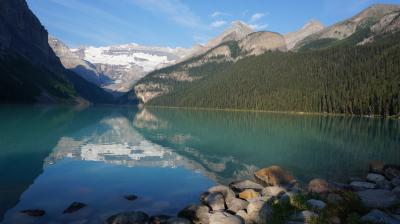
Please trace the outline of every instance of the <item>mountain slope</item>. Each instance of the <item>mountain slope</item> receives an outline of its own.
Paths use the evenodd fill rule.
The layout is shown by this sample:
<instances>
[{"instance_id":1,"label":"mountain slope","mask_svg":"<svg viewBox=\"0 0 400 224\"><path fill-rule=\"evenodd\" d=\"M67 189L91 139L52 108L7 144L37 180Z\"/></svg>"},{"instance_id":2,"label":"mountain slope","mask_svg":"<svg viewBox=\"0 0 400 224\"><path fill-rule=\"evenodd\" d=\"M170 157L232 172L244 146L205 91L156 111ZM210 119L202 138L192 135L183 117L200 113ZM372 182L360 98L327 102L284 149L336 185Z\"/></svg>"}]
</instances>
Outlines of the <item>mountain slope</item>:
<instances>
[{"instance_id":1,"label":"mountain slope","mask_svg":"<svg viewBox=\"0 0 400 224\"><path fill-rule=\"evenodd\" d=\"M66 71L59 59L54 53L48 43L48 33L35 16L29 9L27 3L23 0L0 0L0 7L0 103L32 103L36 102L57 103L86 103L90 102L97 103L110 103L114 101L113 97L96 86L84 80L74 73Z\"/></svg>"},{"instance_id":2,"label":"mountain slope","mask_svg":"<svg viewBox=\"0 0 400 224\"><path fill-rule=\"evenodd\" d=\"M375 24L379 23L381 19L385 17L390 14L398 14L400 10L400 5L394 5L376 4L369 7L351 18L328 27L319 32L309 36L296 44L294 49L299 50L319 49L342 44L353 45L361 43L368 38L372 38L372 36L381 34L383 33L371 33L371 27Z\"/></svg>"},{"instance_id":3,"label":"mountain slope","mask_svg":"<svg viewBox=\"0 0 400 224\"><path fill-rule=\"evenodd\" d=\"M289 50L293 49L296 45L298 43L305 39L307 37L323 30L324 29L324 25L319 22L320 21L312 20L306 24L299 30L295 32L292 32L288 33L284 36L286 41L287 47Z\"/></svg>"},{"instance_id":4,"label":"mountain slope","mask_svg":"<svg viewBox=\"0 0 400 224\"><path fill-rule=\"evenodd\" d=\"M263 49L262 46L274 46L275 41L266 41L267 37L261 38L261 43L267 44L256 48L264 50L259 53L248 54L248 50L241 44L247 42L246 38L257 36L256 33L249 34L243 40L226 42L208 51L204 54L170 67L153 72L138 82L135 88L136 94L147 105L231 109L250 109L254 110L340 113L366 115L400 116L400 42L400 33L398 20L397 11L391 11L395 6L381 6L377 8L390 10L377 10L375 5L350 20L356 22L370 21L367 26L370 32L366 35L365 29L357 29L328 47L314 48L304 48L297 52L290 51L286 52L285 48L275 47ZM273 40L288 41L277 35ZM373 34L373 38L368 41L361 42ZM263 35L269 36L274 33L264 32ZM334 29L329 27L319 32Z\"/></svg>"}]
</instances>

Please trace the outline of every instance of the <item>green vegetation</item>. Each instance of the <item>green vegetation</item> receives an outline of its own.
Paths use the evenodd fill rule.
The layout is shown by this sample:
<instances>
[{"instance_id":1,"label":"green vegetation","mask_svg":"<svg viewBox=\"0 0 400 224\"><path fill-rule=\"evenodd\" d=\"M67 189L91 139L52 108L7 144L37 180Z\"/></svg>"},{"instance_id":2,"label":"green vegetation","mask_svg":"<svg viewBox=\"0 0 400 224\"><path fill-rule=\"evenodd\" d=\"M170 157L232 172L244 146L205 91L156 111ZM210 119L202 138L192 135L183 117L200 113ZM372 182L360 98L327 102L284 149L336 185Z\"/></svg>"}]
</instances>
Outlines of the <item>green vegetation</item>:
<instances>
[{"instance_id":1,"label":"green vegetation","mask_svg":"<svg viewBox=\"0 0 400 224\"><path fill-rule=\"evenodd\" d=\"M185 62L149 75L140 82L153 81L167 84L175 89L168 94L149 101L149 105L226 109L245 109L275 111L287 111L367 115L400 116L400 42L400 33L379 37L374 43L361 46L353 46L348 43L353 43L365 35L360 31L337 45L323 49L297 52L268 52L263 55L245 58L236 62L210 63L197 67L185 69ZM178 70L186 70L190 76L200 78L193 82L181 82L170 79L160 79L155 76L161 72L169 73Z\"/></svg>"}]
</instances>

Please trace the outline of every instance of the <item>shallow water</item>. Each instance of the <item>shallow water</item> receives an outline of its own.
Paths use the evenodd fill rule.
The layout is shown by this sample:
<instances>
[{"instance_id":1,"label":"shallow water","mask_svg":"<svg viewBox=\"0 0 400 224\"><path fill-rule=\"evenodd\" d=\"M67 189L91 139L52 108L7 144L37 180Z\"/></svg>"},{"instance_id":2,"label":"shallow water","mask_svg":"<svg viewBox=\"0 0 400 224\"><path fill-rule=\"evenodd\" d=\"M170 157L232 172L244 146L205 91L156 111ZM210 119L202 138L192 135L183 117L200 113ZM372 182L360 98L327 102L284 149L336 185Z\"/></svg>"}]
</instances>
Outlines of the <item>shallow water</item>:
<instances>
[{"instance_id":1,"label":"shallow water","mask_svg":"<svg viewBox=\"0 0 400 224\"><path fill-rule=\"evenodd\" d=\"M148 108L140 110L127 107L92 107L88 108L56 107L1 106L0 111L0 217L4 218L3 223L61 223L79 221L97 223L120 211L141 210L151 215L162 214L174 215L187 204L198 202L199 194L215 183L228 183L233 180L249 178L256 169L271 165L279 165L293 173L303 184L316 176L334 181L344 181L350 176L364 175L369 161L377 159L390 163L400 163L400 121L394 120L309 115L305 116L282 114ZM86 208L69 215L62 214L63 210L76 200L88 204ZM33 218L20 214L21 210L35 208L46 209L46 215L40 218ZM139 199L129 202L122 196L135 193Z\"/></svg>"}]
</instances>

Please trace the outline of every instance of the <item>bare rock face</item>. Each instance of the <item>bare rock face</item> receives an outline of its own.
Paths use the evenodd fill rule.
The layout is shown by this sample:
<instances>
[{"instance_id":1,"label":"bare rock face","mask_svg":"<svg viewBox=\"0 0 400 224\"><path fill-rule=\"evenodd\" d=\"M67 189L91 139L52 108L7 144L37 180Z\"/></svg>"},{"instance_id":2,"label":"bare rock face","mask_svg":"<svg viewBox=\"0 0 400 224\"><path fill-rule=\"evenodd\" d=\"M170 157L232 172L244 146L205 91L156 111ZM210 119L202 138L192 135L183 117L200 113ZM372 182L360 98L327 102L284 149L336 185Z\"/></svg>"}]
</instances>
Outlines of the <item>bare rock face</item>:
<instances>
[{"instance_id":1,"label":"bare rock face","mask_svg":"<svg viewBox=\"0 0 400 224\"><path fill-rule=\"evenodd\" d=\"M74 71L79 75L88 81L93 83L97 85L101 85L102 81L100 75L96 70L95 66L85 61L80 58L69 49L68 46L61 41L53 37L49 36L48 41L49 44L55 53L59 58L61 62L65 68Z\"/></svg>"},{"instance_id":2,"label":"bare rock face","mask_svg":"<svg viewBox=\"0 0 400 224\"><path fill-rule=\"evenodd\" d=\"M269 50L274 51L272 50L286 51L287 49L285 39L282 35L277 33L271 32L256 32L250 34L243 39L239 43L240 48L244 51L247 52L247 55L259 55L264 53Z\"/></svg>"},{"instance_id":3,"label":"bare rock face","mask_svg":"<svg viewBox=\"0 0 400 224\"><path fill-rule=\"evenodd\" d=\"M158 96L163 95L169 92L169 87L163 84L150 82L150 83L141 84L137 85L134 87L135 93L138 98L142 100L143 103L145 103L154 98Z\"/></svg>"},{"instance_id":4,"label":"bare rock face","mask_svg":"<svg viewBox=\"0 0 400 224\"><path fill-rule=\"evenodd\" d=\"M311 35L321 31L324 29L324 25L318 21L314 20L311 20L311 21L305 24L300 30L293 32L288 33L284 36L286 43L288 51L289 50L293 49L297 43L303 40L307 37Z\"/></svg>"},{"instance_id":5,"label":"bare rock face","mask_svg":"<svg viewBox=\"0 0 400 224\"><path fill-rule=\"evenodd\" d=\"M243 23L239 21L234 21L236 22L233 22L231 27L226 30L221 34L215 38L209 41L205 46L206 49L210 49L219 45L222 43L229 41L237 41L242 39L248 35L249 34L253 32L253 31L250 27Z\"/></svg>"},{"instance_id":6,"label":"bare rock face","mask_svg":"<svg viewBox=\"0 0 400 224\"><path fill-rule=\"evenodd\" d=\"M46 29L41 24L37 18L29 9L25 0L0 0L0 55L4 52L13 52L25 57L30 61L36 64L42 65L48 68L58 68L62 67L60 62L48 44L48 34Z\"/></svg>"}]
</instances>

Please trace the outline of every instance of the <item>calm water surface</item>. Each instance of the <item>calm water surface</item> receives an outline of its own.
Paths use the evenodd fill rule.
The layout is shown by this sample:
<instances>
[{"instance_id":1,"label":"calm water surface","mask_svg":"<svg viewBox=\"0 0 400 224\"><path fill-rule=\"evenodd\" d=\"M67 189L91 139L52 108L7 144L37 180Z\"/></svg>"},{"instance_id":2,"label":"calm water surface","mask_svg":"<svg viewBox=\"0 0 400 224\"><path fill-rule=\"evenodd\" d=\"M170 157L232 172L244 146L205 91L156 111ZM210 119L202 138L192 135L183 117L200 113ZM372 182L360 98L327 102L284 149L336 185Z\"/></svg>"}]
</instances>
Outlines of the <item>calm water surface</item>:
<instances>
[{"instance_id":1,"label":"calm water surface","mask_svg":"<svg viewBox=\"0 0 400 224\"><path fill-rule=\"evenodd\" d=\"M164 214L174 215L187 204L196 203L200 193L216 183L228 183L233 180L249 178L257 168L278 164L291 172L303 183L317 177L335 181L344 181L347 177L363 175L369 162L376 159L391 163L400 163L400 121L352 117L308 116L247 112L229 112L148 108L139 110L135 108L95 107L87 108L55 107L1 106L0 113L0 219L5 223L97 223L120 211L141 210L151 215ZM74 201L88 203L87 207L73 214L63 215L63 210ZM46 209L46 215L40 218L31 218L20 214L21 209ZM122 197L132 193L140 197L135 201L127 201Z\"/></svg>"}]
</instances>

